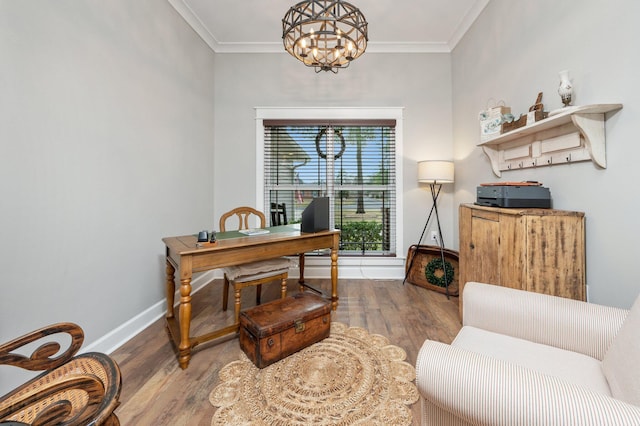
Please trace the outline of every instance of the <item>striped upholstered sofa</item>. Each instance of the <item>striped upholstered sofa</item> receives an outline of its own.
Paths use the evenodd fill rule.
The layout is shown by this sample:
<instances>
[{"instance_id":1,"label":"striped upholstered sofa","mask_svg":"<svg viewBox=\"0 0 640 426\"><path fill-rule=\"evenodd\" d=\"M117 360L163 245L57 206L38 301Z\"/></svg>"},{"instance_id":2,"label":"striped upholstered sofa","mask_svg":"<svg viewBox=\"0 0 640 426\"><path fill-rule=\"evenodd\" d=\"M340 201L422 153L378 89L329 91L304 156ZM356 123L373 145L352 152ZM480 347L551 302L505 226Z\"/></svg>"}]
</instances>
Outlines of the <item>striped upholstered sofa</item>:
<instances>
[{"instance_id":1,"label":"striped upholstered sofa","mask_svg":"<svg viewBox=\"0 0 640 426\"><path fill-rule=\"evenodd\" d=\"M463 327L451 345L428 340L424 342L416 362L417 385L421 395L422 425L503 425L507 426L530 425L582 425L605 426L640 425L640 296L630 310L621 309L480 283L469 283L464 286Z\"/></svg>"}]
</instances>

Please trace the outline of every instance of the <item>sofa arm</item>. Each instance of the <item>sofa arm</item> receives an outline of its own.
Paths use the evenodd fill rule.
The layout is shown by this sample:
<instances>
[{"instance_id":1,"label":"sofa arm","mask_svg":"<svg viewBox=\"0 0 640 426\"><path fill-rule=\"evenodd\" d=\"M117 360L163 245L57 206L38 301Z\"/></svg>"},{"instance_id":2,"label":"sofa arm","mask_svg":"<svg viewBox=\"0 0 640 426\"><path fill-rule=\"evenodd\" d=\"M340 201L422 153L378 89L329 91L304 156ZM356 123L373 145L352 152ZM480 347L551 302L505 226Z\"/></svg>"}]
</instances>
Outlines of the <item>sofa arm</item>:
<instances>
[{"instance_id":1,"label":"sofa arm","mask_svg":"<svg viewBox=\"0 0 640 426\"><path fill-rule=\"evenodd\" d=\"M607 350L628 314L628 310L600 305L559 297L487 284L469 282L464 286L463 297L463 324L502 334L581 353L602 360Z\"/></svg>"},{"instance_id":2,"label":"sofa arm","mask_svg":"<svg viewBox=\"0 0 640 426\"><path fill-rule=\"evenodd\" d=\"M472 424L501 425L575 425L612 426L640 424L640 408L565 381L476 353L438 342L426 340L418 354L416 366L416 383L421 396L434 405L460 419Z\"/></svg>"}]
</instances>

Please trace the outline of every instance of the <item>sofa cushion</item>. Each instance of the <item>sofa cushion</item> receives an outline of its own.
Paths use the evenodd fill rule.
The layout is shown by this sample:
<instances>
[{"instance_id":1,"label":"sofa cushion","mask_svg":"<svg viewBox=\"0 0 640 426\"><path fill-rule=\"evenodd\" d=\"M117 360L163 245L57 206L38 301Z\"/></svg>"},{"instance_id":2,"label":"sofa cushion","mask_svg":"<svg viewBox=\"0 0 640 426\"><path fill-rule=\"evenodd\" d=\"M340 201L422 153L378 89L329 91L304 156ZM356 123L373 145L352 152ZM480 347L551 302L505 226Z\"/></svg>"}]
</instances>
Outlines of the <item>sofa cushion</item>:
<instances>
[{"instance_id":1,"label":"sofa cushion","mask_svg":"<svg viewBox=\"0 0 640 426\"><path fill-rule=\"evenodd\" d=\"M464 326L451 345L482 354L534 370L547 375L558 377L574 384L584 386L599 393L611 396L611 392L602 371L602 364L599 360L582 354L524 340L484 330L470 326Z\"/></svg>"},{"instance_id":2,"label":"sofa cushion","mask_svg":"<svg viewBox=\"0 0 640 426\"><path fill-rule=\"evenodd\" d=\"M640 359L640 297L638 297L631 309L626 319L616 337L605 355L603 362L603 371L609 383L613 397L640 407L640 368L638 368L638 362Z\"/></svg>"}]
</instances>

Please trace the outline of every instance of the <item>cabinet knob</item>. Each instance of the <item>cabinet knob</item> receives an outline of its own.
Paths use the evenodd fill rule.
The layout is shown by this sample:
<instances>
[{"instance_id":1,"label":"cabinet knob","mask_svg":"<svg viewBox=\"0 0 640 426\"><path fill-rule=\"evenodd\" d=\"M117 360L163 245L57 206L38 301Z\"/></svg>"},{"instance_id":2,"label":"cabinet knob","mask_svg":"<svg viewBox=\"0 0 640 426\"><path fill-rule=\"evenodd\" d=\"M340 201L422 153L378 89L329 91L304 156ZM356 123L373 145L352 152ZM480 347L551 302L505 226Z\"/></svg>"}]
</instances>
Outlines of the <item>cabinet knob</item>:
<instances>
[{"instance_id":1,"label":"cabinet knob","mask_svg":"<svg viewBox=\"0 0 640 426\"><path fill-rule=\"evenodd\" d=\"M472 243L470 243L469 246L472 250L475 249L475 245Z\"/></svg>"}]
</instances>

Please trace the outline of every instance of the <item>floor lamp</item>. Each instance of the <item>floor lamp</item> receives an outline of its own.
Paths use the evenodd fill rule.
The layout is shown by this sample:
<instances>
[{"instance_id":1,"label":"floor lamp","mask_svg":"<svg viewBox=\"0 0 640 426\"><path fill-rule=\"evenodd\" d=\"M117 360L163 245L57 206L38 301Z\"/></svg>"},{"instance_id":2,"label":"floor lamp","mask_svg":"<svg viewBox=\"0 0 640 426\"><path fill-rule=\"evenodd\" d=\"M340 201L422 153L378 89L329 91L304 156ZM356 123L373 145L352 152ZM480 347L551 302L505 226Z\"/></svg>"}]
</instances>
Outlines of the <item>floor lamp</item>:
<instances>
[{"instance_id":1,"label":"floor lamp","mask_svg":"<svg viewBox=\"0 0 640 426\"><path fill-rule=\"evenodd\" d=\"M435 216L437 225L438 239L444 276L445 290L448 299L449 298L448 285L448 278L446 275L446 271L444 255L444 244L437 206L437 200L443 183L454 183L454 164L452 161L432 160L418 162L418 182L429 184L432 200L432 205L421 235L418 241L417 246L421 244L425 233L427 229L433 213L435 212ZM412 257L408 268L407 268L403 284L406 280L411 270L414 261L417 256L417 251Z\"/></svg>"}]
</instances>

